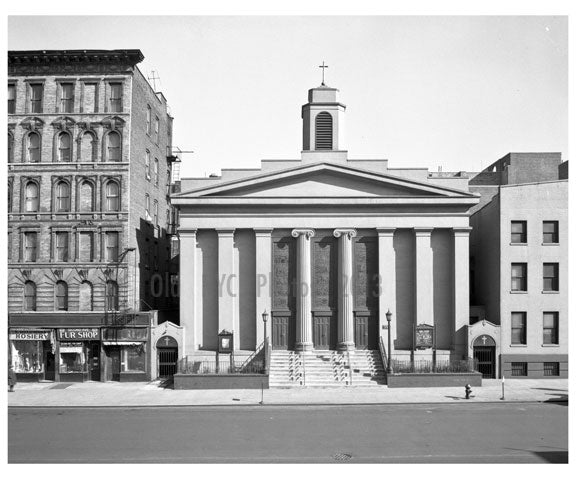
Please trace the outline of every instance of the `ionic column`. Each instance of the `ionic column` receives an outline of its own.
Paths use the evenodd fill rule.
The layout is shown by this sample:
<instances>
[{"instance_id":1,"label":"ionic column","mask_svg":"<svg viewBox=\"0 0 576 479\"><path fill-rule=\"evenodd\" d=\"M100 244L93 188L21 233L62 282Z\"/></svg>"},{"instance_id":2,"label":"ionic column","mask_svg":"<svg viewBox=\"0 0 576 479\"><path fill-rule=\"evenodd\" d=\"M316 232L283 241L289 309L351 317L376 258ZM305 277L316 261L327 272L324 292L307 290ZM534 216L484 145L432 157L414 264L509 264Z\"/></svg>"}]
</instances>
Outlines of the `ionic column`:
<instances>
[{"instance_id":1,"label":"ionic column","mask_svg":"<svg viewBox=\"0 0 576 479\"><path fill-rule=\"evenodd\" d=\"M431 245L431 238L432 228L414 228L415 234L415 243L416 255L415 253L416 290L415 325L426 323L433 326L434 322L433 297L433 259Z\"/></svg>"},{"instance_id":2,"label":"ionic column","mask_svg":"<svg viewBox=\"0 0 576 479\"><path fill-rule=\"evenodd\" d=\"M309 350L313 349L312 332L311 295L311 267L310 238L314 236L315 231L311 229L294 229L291 235L297 239L297 300L296 323L296 350Z\"/></svg>"},{"instance_id":3,"label":"ionic column","mask_svg":"<svg viewBox=\"0 0 576 479\"><path fill-rule=\"evenodd\" d=\"M467 357L468 351L468 340L465 327L469 322L469 236L472 228L467 227L453 229L454 239L454 328L452 340L452 348L456 354L462 357Z\"/></svg>"},{"instance_id":4,"label":"ionic column","mask_svg":"<svg viewBox=\"0 0 576 479\"><path fill-rule=\"evenodd\" d=\"M197 240L196 229L179 231L180 254L179 257L180 266L179 273L179 281L180 297L179 301L180 317L180 324L184 329L185 333L184 338L184 351L181 353L185 356L193 353L197 347L196 342L196 296L197 292L196 283L196 276L197 262L196 258ZM136 274L135 270L132 274Z\"/></svg>"},{"instance_id":5,"label":"ionic column","mask_svg":"<svg viewBox=\"0 0 576 479\"><path fill-rule=\"evenodd\" d=\"M237 327L238 316L237 311L238 278L235 269L234 234L234 229L217 229L218 239L218 333L224 330L234 333L234 348L237 349L239 345L239 331Z\"/></svg>"},{"instance_id":6,"label":"ionic column","mask_svg":"<svg viewBox=\"0 0 576 479\"><path fill-rule=\"evenodd\" d=\"M353 272L352 240L357 234L355 229L336 229L333 233L335 237L339 239L338 255L339 259L338 286L338 349L343 350L351 350L355 349L354 334L353 294L352 282Z\"/></svg>"},{"instance_id":7,"label":"ionic column","mask_svg":"<svg viewBox=\"0 0 576 479\"><path fill-rule=\"evenodd\" d=\"M270 321L272 320L271 309L271 291L272 249L272 241L271 237L272 229L254 228L255 234L256 274L256 345L260 344L264 339L264 327L261 314L266 310L268 312ZM271 321L268 325L268 337L271 338Z\"/></svg>"},{"instance_id":8,"label":"ionic column","mask_svg":"<svg viewBox=\"0 0 576 479\"><path fill-rule=\"evenodd\" d=\"M394 248L394 228L377 228L378 236L379 288L379 327L380 335L385 335L384 339L387 340L387 331L383 331L383 327L388 328L386 316L388 310L392 313L391 330L391 337L395 340L398 320L396 308L396 256ZM394 343L392 340L392 350Z\"/></svg>"}]
</instances>

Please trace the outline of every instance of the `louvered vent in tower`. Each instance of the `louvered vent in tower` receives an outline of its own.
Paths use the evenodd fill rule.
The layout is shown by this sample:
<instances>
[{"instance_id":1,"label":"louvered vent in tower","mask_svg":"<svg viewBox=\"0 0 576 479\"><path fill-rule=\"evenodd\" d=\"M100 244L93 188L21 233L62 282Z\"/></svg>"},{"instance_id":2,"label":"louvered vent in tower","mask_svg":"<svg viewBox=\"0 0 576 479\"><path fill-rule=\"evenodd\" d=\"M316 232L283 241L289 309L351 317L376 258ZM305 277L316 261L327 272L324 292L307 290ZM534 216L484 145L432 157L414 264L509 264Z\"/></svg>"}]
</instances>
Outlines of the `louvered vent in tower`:
<instances>
[{"instance_id":1,"label":"louvered vent in tower","mask_svg":"<svg viewBox=\"0 0 576 479\"><path fill-rule=\"evenodd\" d=\"M333 143L333 120L331 114L327 112L321 112L316 116L315 123L315 150L331 150Z\"/></svg>"}]
</instances>

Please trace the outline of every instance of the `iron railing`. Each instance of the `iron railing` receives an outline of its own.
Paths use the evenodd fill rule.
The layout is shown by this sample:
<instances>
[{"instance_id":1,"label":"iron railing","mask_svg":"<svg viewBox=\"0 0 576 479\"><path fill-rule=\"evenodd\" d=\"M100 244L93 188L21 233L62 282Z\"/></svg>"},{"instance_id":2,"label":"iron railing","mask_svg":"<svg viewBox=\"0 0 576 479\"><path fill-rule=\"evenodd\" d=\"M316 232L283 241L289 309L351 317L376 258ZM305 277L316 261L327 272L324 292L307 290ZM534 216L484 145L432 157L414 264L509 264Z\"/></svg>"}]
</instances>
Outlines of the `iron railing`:
<instances>
[{"instance_id":1,"label":"iron railing","mask_svg":"<svg viewBox=\"0 0 576 479\"><path fill-rule=\"evenodd\" d=\"M395 373L460 373L475 372L475 362L473 359L459 360L438 360L434 361L430 360L417 360L413 361L409 360L402 360L392 359L392 368Z\"/></svg>"},{"instance_id":2,"label":"iron railing","mask_svg":"<svg viewBox=\"0 0 576 479\"><path fill-rule=\"evenodd\" d=\"M235 361L231 362L229 358L222 358L218 360L199 360L192 356L186 356L178 361L177 369L180 374L208 375L219 374L268 374L270 361L270 349L263 341L259 346L247 359L240 361Z\"/></svg>"},{"instance_id":3,"label":"iron railing","mask_svg":"<svg viewBox=\"0 0 576 479\"><path fill-rule=\"evenodd\" d=\"M384 343L382 336L380 336L379 343L379 350L382 362L384 369L384 371L388 371L388 359Z\"/></svg>"}]
</instances>

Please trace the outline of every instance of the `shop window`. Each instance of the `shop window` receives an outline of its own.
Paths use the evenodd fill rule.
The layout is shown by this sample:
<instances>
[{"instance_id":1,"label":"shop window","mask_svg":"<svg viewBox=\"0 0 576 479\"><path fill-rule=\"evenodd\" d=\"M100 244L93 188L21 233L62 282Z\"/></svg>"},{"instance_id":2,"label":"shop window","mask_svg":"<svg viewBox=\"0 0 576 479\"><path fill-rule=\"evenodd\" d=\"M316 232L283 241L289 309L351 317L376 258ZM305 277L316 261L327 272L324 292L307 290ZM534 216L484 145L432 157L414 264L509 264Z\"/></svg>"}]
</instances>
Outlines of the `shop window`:
<instances>
[{"instance_id":1,"label":"shop window","mask_svg":"<svg viewBox=\"0 0 576 479\"><path fill-rule=\"evenodd\" d=\"M115 181L110 181L106 183L105 194L106 192L106 211L112 212L120 210L120 189L118 183Z\"/></svg>"},{"instance_id":2,"label":"shop window","mask_svg":"<svg viewBox=\"0 0 576 479\"><path fill-rule=\"evenodd\" d=\"M29 181L25 187L25 212L38 212L39 208L39 188L37 183L33 181Z\"/></svg>"},{"instance_id":3,"label":"shop window","mask_svg":"<svg viewBox=\"0 0 576 479\"><path fill-rule=\"evenodd\" d=\"M146 369L146 360L145 348L143 344L138 345L130 346L122 348L122 370L126 372L133 372L137 371L144 372Z\"/></svg>"},{"instance_id":4,"label":"shop window","mask_svg":"<svg viewBox=\"0 0 576 479\"><path fill-rule=\"evenodd\" d=\"M106 311L116 311L119 309L118 292L118 286L117 282L110 280L106 282Z\"/></svg>"},{"instance_id":5,"label":"shop window","mask_svg":"<svg viewBox=\"0 0 576 479\"><path fill-rule=\"evenodd\" d=\"M55 302L56 310L63 311L68 311L68 287L66 282L62 281L58 281L55 286Z\"/></svg>"},{"instance_id":6,"label":"shop window","mask_svg":"<svg viewBox=\"0 0 576 479\"><path fill-rule=\"evenodd\" d=\"M41 373L44 371L43 356L43 346L42 341L22 340L11 340L11 350L12 364L13 368L16 373Z\"/></svg>"},{"instance_id":7,"label":"shop window","mask_svg":"<svg viewBox=\"0 0 576 479\"><path fill-rule=\"evenodd\" d=\"M60 346L60 354L59 371L61 374L72 373L81 373L84 371L85 359L82 343L66 343L62 342Z\"/></svg>"},{"instance_id":8,"label":"shop window","mask_svg":"<svg viewBox=\"0 0 576 479\"><path fill-rule=\"evenodd\" d=\"M548 244L555 244L559 242L559 237L558 232L559 230L558 225L558 221L543 221L543 243Z\"/></svg>"},{"instance_id":9,"label":"shop window","mask_svg":"<svg viewBox=\"0 0 576 479\"><path fill-rule=\"evenodd\" d=\"M24 285L24 302L23 306L25 311L36 311L36 286L34 282L30 281L26 281Z\"/></svg>"},{"instance_id":10,"label":"shop window","mask_svg":"<svg viewBox=\"0 0 576 479\"><path fill-rule=\"evenodd\" d=\"M27 161L33 163L40 162L41 152L41 139L39 134L35 132L32 132L27 135L26 139L27 147Z\"/></svg>"},{"instance_id":11,"label":"shop window","mask_svg":"<svg viewBox=\"0 0 576 479\"><path fill-rule=\"evenodd\" d=\"M56 184L56 212L70 212L70 187L68 183L64 181L61 181Z\"/></svg>"}]
</instances>

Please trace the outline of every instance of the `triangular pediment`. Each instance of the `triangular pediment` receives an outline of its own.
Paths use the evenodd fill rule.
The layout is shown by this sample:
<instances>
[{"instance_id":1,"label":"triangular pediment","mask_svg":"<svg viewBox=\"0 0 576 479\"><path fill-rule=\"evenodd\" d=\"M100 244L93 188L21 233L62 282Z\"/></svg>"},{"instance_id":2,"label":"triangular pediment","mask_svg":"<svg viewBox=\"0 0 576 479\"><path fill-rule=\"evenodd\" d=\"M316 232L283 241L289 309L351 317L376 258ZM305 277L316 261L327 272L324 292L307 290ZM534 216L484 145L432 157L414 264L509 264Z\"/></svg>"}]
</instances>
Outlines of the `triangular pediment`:
<instances>
[{"instance_id":1,"label":"triangular pediment","mask_svg":"<svg viewBox=\"0 0 576 479\"><path fill-rule=\"evenodd\" d=\"M253 176L180 193L177 197L199 197L290 198L353 198L404 197L408 198L421 197L463 197L474 196L467 192L441 187L431 184L331 163L317 163Z\"/></svg>"}]
</instances>

